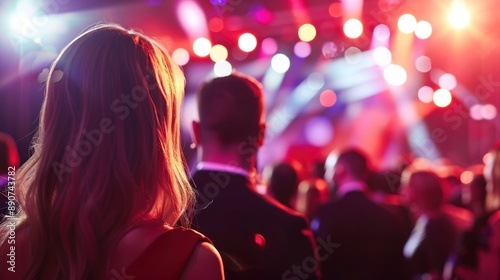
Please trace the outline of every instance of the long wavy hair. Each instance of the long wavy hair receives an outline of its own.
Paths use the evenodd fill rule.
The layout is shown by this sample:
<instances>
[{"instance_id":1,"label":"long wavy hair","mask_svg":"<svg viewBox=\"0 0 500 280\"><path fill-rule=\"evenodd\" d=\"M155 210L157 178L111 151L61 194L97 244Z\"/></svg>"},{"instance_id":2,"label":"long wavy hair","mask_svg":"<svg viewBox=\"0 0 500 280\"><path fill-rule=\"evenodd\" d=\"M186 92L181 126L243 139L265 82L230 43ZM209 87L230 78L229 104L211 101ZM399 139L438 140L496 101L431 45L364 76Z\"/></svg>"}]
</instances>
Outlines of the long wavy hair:
<instances>
[{"instance_id":1,"label":"long wavy hair","mask_svg":"<svg viewBox=\"0 0 500 280\"><path fill-rule=\"evenodd\" d=\"M178 222L186 226L189 221L187 214L193 206L194 195L186 176L186 166L181 149L179 123L179 114L185 82L182 72L165 51L154 41L143 34L112 24L102 24L85 31L65 47L51 67L46 85L38 132L33 142L34 154L18 171L16 194L21 209L16 218L17 229L26 233L27 267L22 279L39 279L43 276L52 279L102 279L107 273L112 251L127 229L147 217L159 220L174 227ZM1 242L6 246L7 231L3 230Z\"/></svg>"},{"instance_id":2,"label":"long wavy hair","mask_svg":"<svg viewBox=\"0 0 500 280\"><path fill-rule=\"evenodd\" d=\"M500 142L497 142L487 154L488 160L485 167L485 177L487 181L486 190L487 188L486 205L487 211L495 211L500 209Z\"/></svg>"}]
</instances>

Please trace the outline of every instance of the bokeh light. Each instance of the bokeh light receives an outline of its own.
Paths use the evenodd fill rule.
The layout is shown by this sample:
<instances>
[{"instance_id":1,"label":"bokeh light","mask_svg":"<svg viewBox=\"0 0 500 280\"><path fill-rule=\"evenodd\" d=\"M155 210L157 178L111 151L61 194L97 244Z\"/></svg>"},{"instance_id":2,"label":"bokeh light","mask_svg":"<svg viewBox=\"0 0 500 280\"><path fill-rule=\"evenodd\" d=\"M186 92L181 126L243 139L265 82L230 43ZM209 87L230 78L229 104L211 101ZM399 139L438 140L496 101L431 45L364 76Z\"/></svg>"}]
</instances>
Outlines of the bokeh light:
<instances>
[{"instance_id":1,"label":"bokeh light","mask_svg":"<svg viewBox=\"0 0 500 280\"><path fill-rule=\"evenodd\" d=\"M308 57L311 53L311 47L309 43L302 41L298 41L294 46L294 52L297 57L303 58Z\"/></svg>"},{"instance_id":2,"label":"bokeh light","mask_svg":"<svg viewBox=\"0 0 500 280\"><path fill-rule=\"evenodd\" d=\"M345 23L343 27L344 34L349 38L350 38L354 39L360 37L363 32L363 26L361 22L357 19L350 19L345 22Z\"/></svg>"},{"instance_id":3,"label":"bokeh light","mask_svg":"<svg viewBox=\"0 0 500 280\"><path fill-rule=\"evenodd\" d=\"M274 71L278 73L284 73L288 70L290 66L290 62L289 58L285 55L280 53L276 54L275 54L271 60L271 66Z\"/></svg>"},{"instance_id":4,"label":"bokeh light","mask_svg":"<svg viewBox=\"0 0 500 280\"><path fill-rule=\"evenodd\" d=\"M463 184L468 184L472 182L474 177L474 173L472 171L468 170L464 171L463 171L460 176L460 180L462 183Z\"/></svg>"},{"instance_id":5,"label":"bokeh light","mask_svg":"<svg viewBox=\"0 0 500 280\"><path fill-rule=\"evenodd\" d=\"M351 47L347 49L344 54L345 56L346 61L350 64L355 64L359 63L362 59L362 53L360 49L356 47Z\"/></svg>"},{"instance_id":6,"label":"bokeh light","mask_svg":"<svg viewBox=\"0 0 500 280\"><path fill-rule=\"evenodd\" d=\"M310 74L307 79L307 86L313 90L317 90L321 89L324 85L325 81L323 76L322 74L317 72L314 72Z\"/></svg>"},{"instance_id":7,"label":"bokeh light","mask_svg":"<svg viewBox=\"0 0 500 280\"><path fill-rule=\"evenodd\" d=\"M385 41L389 39L390 35L390 30L388 26L384 24L379 24L374 28L373 35L378 41Z\"/></svg>"},{"instance_id":8,"label":"bokeh light","mask_svg":"<svg viewBox=\"0 0 500 280\"><path fill-rule=\"evenodd\" d=\"M298 33L299 39L305 42L309 42L313 40L316 36L316 29L312 24L306 23L308 24L304 24L299 28Z\"/></svg>"},{"instance_id":9,"label":"bokeh light","mask_svg":"<svg viewBox=\"0 0 500 280\"><path fill-rule=\"evenodd\" d=\"M495 106L491 104L485 104L487 105L483 105L481 109L481 113L482 117L486 120L492 120L496 118L497 114L497 110Z\"/></svg>"},{"instance_id":10,"label":"bokeh light","mask_svg":"<svg viewBox=\"0 0 500 280\"><path fill-rule=\"evenodd\" d=\"M222 19L218 17L214 17L209 20L208 25L209 30L213 32L220 32L224 28L224 24Z\"/></svg>"},{"instance_id":11,"label":"bokeh light","mask_svg":"<svg viewBox=\"0 0 500 280\"><path fill-rule=\"evenodd\" d=\"M439 107L443 108L451 104L452 98L452 96L449 90L441 88L434 92L433 99L434 104Z\"/></svg>"},{"instance_id":12,"label":"bokeh light","mask_svg":"<svg viewBox=\"0 0 500 280\"><path fill-rule=\"evenodd\" d=\"M384 78L389 85L399 86L403 85L405 83L407 79L407 75L406 71L402 66L394 64L393 64L386 66L384 70Z\"/></svg>"},{"instance_id":13,"label":"bokeh light","mask_svg":"<svg viewBox=\"0 0 500 280\"><path fill-rule=\"evenodd\" d=\"M325 42L322 47L322 53L324 57L329 58L333 58L339 55L339 49L335 43L333 42Z\"/></svg>"},{"instance_id":14,"label":"bokeh light","mask_svg":"<svg viewBox=\"0 0 500 280\"><path fill-rule=\"evenodd\" d=\"M465 5L464 1L462 0L454 0L451 4L451 8L449 13L448 16L449 23L454 27L458 29L464 28L465 27L469 24L470 18L470 14Z\"/></svg>"},{"instance_id":15,"label":"bokeh light","mask_svg":"<svg viewBox=\"0 0 500 280\"><path fill-rule=\"evenodd\" d=\"M261 46L261 48L262 52L268 55L272 55L276 53L278 49L278 45L275 39L271 38L266 38L262 41Z\"/></svg>"},{"instance_id":16,"label":"bokeh light","mask_svg":"<svg viewBox=\"0 0 500 280\"><path fill-rule=\"evenodd\" d=\"M193 44L193 50L195 54L201 57L205 57L209 55L211 51L212 44L211 43L207 38L201 37L197 39L196 39Z\"/></svg>"},{"instance_id":17,"label":"bokeh light","mask_svg":"<svg viewBox=\"0 0 500 280\"><path fill-rule=\"evenodd\" d=\"M328 9L330 16L337 18L342 16L343 12L343 10L342 3L338 2L333 2L333 3L329 5L329 9Z\"/></svg>"},{"instance_id":18,"label":"bokeh light","mask_svg":"<svg viewBox=\"0 0 500 280\"><path fill-rule=\"evenodd\" d=\"M449 73L442 74L438 81L438 83L440 87L448 90L452 90L456 87L457 83L455 76Z\"/></svg>"},{"instance_id":19,"label":"bokeh light","mask_svg":"<svg viewBox=\"0 0 500 280\"><path fill-rule=\"evenodd\" d=\"M228 50L222 45L219 44L215 45L211 48L210 57L213 60L211 61L217 62L222 61L227 59L228 55Z\"/></svg>"},{"instance_id":20,"label":"bokeh light","mask_svg":"<svg viewBox=\"0 0 500 280\"><path fill-rule=\"evenodd\" d=\"M429 72L432 68L432 64L430 58L426 56L419 56L415 61L415 66L418 71L424 73Z\"/></svg>"},{"instance_id":21,"label":"bokeh light","mask_svg":"<svg viewBox=\"0 0 500 280\"><path fill-rule=\"evenodd\" d=\"M321 147L326 145L330 142L332 138L334 133L333 126L331 122L328 118L319 116L321 117L315 117L311 119L305 124L304 129L305 138L308 143L314 146Z\"/></svg>"},{"instance_id":22,"label":"bokeh light","mask_svg":"<svg viewBox=\"0 0 500 280\"><path fill-rule=\"evenodd\" d=\"M182 66L186 65L189 61L190 57L189 53L186 49L180 48L178 48L172 52L172 58L177 65Z\"/></svg>"},{"instance_id":23,"label":"bokeh light","mask_svg":"<svg viewBox=\"0 0 500 280\"><path fill-rule=\"evenodd\" d=\"M426 21L420 21L416 24L415 33L416 37L420 39L425 39L429 38L432 34L432 27L430 23Z\"/></svg>"},{"instance_id":24,"label":"bokeh light","mask_svg":"<svg viewBox=\"0 0 500 280\"><path fill-rule=\"evenodd\" d=\"M229 76L232 72L232 65L227 61L219 61L215 63L214 68L214 72L216 76L220 77Z\"/></svg>"},{"instance_id":25,"label":"bokeh light","mask_svg":"<svg viewBox=\"0 0 500 280\"><path fill-rule=\"evenodd\" d=\"M245 52L250 52L254 50L256 48L257 44L257 40L255 36L253 34L249 33L245 33L241 35L238 40L238 45L241 50Z\"/></svg>"},{"instance_id":26,"label":"bokeh light","mask_svg":"<svg viewBox=\"0 0 500 280\"><path fill-rule=\"evenodd\" d=\"M322 91L319 97L320 104L324 107L328 108L333 106L336 102L337 100L337 96L335 92L332 90L329 89Z\"/></svg>"},{"instance_id":27,"label":"bokeh light","mask_svg":"<svg viewBox=\"0 0 500 280\"><path fill-rule=\"evenodd\" d=\"M402 33L409 34L415 31L415 30L417 23L416 19L413 15L409 14L402 14L398 20L398 28Z\"/></svg>"},{"instance_id":28,"label":"bokeh light","mask_svg":"<svg viewBox=\"0 0 500 280\"><path fill-rule=\"evenodd\" d=\"M434 91L431 87L427 86L422 86L418 91L417 95L419 100L424 103L429 103L433 102L433 97Z\"/></svg>"},{"instance_id":29,"label":"bokeh light","mask_svg":"<svg viewBox=\"0 0 500 280\"><path fill-rule=\"evenodd\" d=\"M470 106L469 113L470 115L473 120L480 120L483 118L482 113L482 105L478 104L477 104Z\"/></svg>"},{"instance_id":30,"label":"bokeh light","mask_svg":"<svg viewBox=\"0 0 500 280\"><path fill-rule=\"evenodd\" d=\"M392 60L392 55L389 49L385 47L378 47L374 49L373 53L373 57L376 64L382 66L386 66L390 64Z\"/></svg>"}]
</instances>

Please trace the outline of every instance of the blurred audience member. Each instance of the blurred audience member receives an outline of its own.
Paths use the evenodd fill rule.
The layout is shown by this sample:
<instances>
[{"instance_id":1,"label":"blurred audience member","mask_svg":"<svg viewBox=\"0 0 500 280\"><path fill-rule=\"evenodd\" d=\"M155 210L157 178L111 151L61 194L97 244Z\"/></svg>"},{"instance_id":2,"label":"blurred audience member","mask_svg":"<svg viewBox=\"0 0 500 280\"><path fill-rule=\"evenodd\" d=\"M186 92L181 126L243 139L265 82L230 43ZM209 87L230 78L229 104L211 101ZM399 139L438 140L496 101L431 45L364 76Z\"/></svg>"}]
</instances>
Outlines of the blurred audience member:
<instances>
[{"instance_id":1,"label":"blurred audience member","mask_svg":"<svg viewBox=\"0 0 500 280\"><path fill-rule=\"evenodd\" d=\"M230 280L261 279L318 279L317 270L319 265L314 256L314 242L305 217L285 207L271 198L261 196L255 190L255 168L257 151L264 141L264 96L260 84L252 78L234 73L228 76L212 79L201 86L197 96L199 115L199 122L193 122L194 135L198 146L199 163L193 177L193 184L197 189L198 209L195 222L199 230L210 238L221 253L224 263L226 278ZM290 170L285 168L285 174ZM306 261L309 266L303 266Z\"/></svg>"},{"instance_id":2,"label":"blurred audience member","mask_svg":"<svg viewBox=\"0 0 500 280\"><path fill-rule=\"evenodd\" d=\"M335 161L327 165L326 173L331 175L328 179L336 185L337 194L334 200L318 208L316 216L310 224L319 239L330 240L340 245L329 257L325 259L321 266L324 279L408 279L405 262L402 251L406 238L403 227L398 219L390 213L369 199L365 193L367 189L366 181L369 174L367 159L364 153L356 149L342 151ZM330 155L330 159L335 157Z\"/></svg>"},{"instance_id":3,"label":"blurred audience member","mask_svg":"<svg viewBox=\"0 0 500 280\"><path fill-rule=\"evenodd\" d=\"M486 214L476 220L475 228L476 232L475 238L470 243L477 247L467 248L477 253L472 255L478 258L476 260L472 259L470 264L459 260L455 261L457 266L455 273L464 280L489 279L500 279L500 141L488 152L485 158L484 176L487 182L486 189Z\"/></svg>"},{"instance_id":4,"label":"blurred audience member","mask_svg":"<svg viewBox=\"0 0 500 280\"><path fill-rule=\"evenodd\" d=\"M417 171L403 176L403 184L406 188L405 199L418 218L414 228L404 248L404 255L409 259L414 279L441 279L445 263L451 253L457 235L457 231L453 223L447 215L442 211L443 201L443 192L441 180L436 174L430 171Z\"/></svg>"},{"instance_id":5,"label":"blurred audience member","mask_svg":"<svg viewBox=\"0 0 500 280\"><path fill-rule=\"evenodd\" d=\"M0 222L2 222L4 217L8 212L8 182L11 182L11 186L15 186L15 176L9 176L11 177L10 181L8 175L9 167L14 173L20 164L20 159L16 144L13 138L9 135L5 133L0 132Z\"/></svg>"},{"instance_id":6,"label":"blurred audience member","mask_svg":"<svg viewBox=\"0 0 500 280\"><path fill-rule=\"evenodd\" d=\"M464 191L462 197L462 202L468 209L472 211L475 217L482 217L486 212L486 199L487 193L486 189L487 183L484 174L475 174L472 179L471 182L464 187Z\"/></svg>"},{"instance_id":7,"label":"blurred audience member","mask_svg":"<svg viewBox=\"0 0 500 280\"><path fill-rule=\"evenodd\" d=\"M282 162L268 167L264 171L264 180L267 185L267 190L268 194L279 202L291 209L294 209L295 202L297 193L297 189L299 181L297 172L294 167L290 164Z\"/></svg>"},{"instance_id":8,"label":"blurred audience member","mask_svg":"<svg viewBox=\"0 0 500 280\"><path fill-rule=\"evenodd\" d=\"M328 202L329 198L328 184L324 179L320 179L316 178L303 181L299 184L296 203L296 210L301 213L305 215L310 221L314 216L319 206Z\"/></svg>"}]
</instances>

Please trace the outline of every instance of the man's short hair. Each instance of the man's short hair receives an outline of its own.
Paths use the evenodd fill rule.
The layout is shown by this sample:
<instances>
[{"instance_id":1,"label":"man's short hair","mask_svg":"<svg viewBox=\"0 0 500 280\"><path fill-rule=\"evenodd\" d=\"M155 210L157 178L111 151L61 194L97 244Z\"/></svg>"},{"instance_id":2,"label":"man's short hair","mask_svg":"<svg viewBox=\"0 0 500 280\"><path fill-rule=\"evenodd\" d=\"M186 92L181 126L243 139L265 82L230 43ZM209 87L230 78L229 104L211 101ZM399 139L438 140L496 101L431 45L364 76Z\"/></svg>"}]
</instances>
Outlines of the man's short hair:
<instances>
[{"instance_id":1,"label":"man's short hair","mask_svg":"<svg viewBox=\"0 0 500 280\"><path fill-rule=\"evenodd\" d=\"M366 154L362 152L362 151L358 149L353 148L344 151L340 154L337 160L337 164L342 164L348 171L354 177L362 180L366 179L369 173L369 167Z\"/></svg>"},{"instance_id":2,"label":"man's short hair","mask_svg":"<svg viewBox=\"0 0 500 280\"><path fill-rule=\"evenodd\" d=\"M264 115L264 99L261 85L253 78L238 73L234 73L225 77L215 78L203 84L198 91L197 98L199 116L200 130L206 130L214 132L220 142L224 144L232 144L241 141L245 141L250 137L258 135Z\"/></svg>"}]
</instances>

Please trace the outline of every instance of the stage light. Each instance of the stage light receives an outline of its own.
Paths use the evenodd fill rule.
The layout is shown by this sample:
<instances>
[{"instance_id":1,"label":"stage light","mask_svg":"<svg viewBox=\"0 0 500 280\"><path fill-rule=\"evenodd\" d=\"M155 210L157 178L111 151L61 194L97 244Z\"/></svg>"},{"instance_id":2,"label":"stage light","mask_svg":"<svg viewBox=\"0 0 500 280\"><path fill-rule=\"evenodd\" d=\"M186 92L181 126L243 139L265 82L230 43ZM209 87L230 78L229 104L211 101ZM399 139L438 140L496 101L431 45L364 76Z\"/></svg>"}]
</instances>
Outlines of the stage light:
<instances>
[{"instance_id":1,"label":"stage light","mask_svg":"<svg viewBox=\"0 0 500 280\"><path fill-rule=\"evenodd\" d=\"M433 99L435 105L439 107L443 108L451 104L452 98L452 96L449 90L441 88L434 92Z\"/></svg>"},{"instance_id":2,"label":"stage light","mask_svg":"<svg viewBox=\"0 0 500 280\"><path fill-rule=\"evenodd\" d=\"M347 37L350 38L354 39L360 37L363 32L363 26L361 22L357 19L350 19L345 22L343 29L344 32Z\"/></svg>"},{"instance_id":3,"label":"stage light","mask_svg":"<svg viewBox=\"0 0 500 280\"><path fill-rule=\"evenodd\" d=\"M315 72L314 72L310 74L307 79L307 84L309 88L313 90L317 90L321 89L324 85L325 81L323 75L319 73Z\"/></svg>"},{"instance_id":4,"label":"stage light","mask_svg":"<svg viewBox=\"0 0 500 280\"><path fill-rule=\"evenodd\" d=\"M431 87L427 86L422 86L418 91L417 95L419 100L424 103L430 103L433 101L433 97L434 91Z\"/></svg>"},{"instance_id":5,"label":"stage light","mask_svg":"<svg viewBox=\"0 0 500 280\"><path fill-rule=\"evenodd\" d=\"M302 41L298 41L294 46L294 52L297 57L303 58L308 57L311 53L311 47L309 43Z\"/></svg>"},{"instance_id":6,"label":"stage light","mask_svg":"<svg viewBox=\"0 0 500 280\"><path fill-rule=\"evenodd\" d=\"M322 53L324 57L329 58L333 58L339 55L339 49L335 43L333 42L325 42L322 47Z\"/></svg>"},{"instance_id":7,"label":"stage light","mask_svg":"<svg viewBox=\"0 0 500 280\"><path fill-rule=\"evenodd\" d=\"M298 33L299 39L305 42L309 42L313 40L316 36L316 29L312 24L306 23L308 24L304 24L299 28Z\"/></svg>"},{"instance_id":8,"label":"stage light","mask_svg":"<svg viewBox=\"0 0 500 280\"><path fill-rule=\"evenodd\" d=\"M336 102L337 101L337 97L334 91L327 89L329 90L325 90L321 93L319 98L320 102L321 105L326 108L332 107Z\"/></svg>"},{"instance_id":9,"label":"stage light","mask_svg":"<svg viewBox=\"0 0 500 280\"><path fill-rule=\"evenodd\" d=\"M492 120L496 118L497 114L497 110L495 106L491 104L485 104L487 105L483 105L481 109L481 113L482 117L486 120Z\"/></svg>"},{"instance_id":10,"label":"stage light","mask_svg":"<svg viewBox=\"0 0 500 280\"><path fill-rule=\"evenodd\" d=\"M360 49L356 47L350 47L345 51L344 55L347 63L351 64L355 64L359 63L362 59L362 53Z\"/></svg>"},{"instance_id":11,"label":"stage light","mask_svg":"<svg viewBox=\"0 0 500 280\"><path fill-rule=\"evenodd\" d=\"M333 3L329 5L329 9L328 9L330 16L337 18L342 16L343 12L343 10L342 3L337 2L333 2Z\"/></svg>"},{"instance_id":12,"label":"stage light","mask_svg":"<svg viewBox=\"0 0 500 280\"><path fill-rule=\"evenodd\" d=\"M211 43L207 38L201 37L197 39L196 39L193 44L193 50L195 54L201 57L205 57L209 55L211 51L212 44Z\"/></svg>"},{"instance_id":13,"label":"stage light","mask_svg":"<svg viewBox=\"0 0 500 280\"><path fill-rule=\"evenodd\" d=\"M416 18L413 15L409 14L403 14L398 20L398 27L401 32L407 34L414 32L417 24Z\"/></svg>"},{"instance_id":14,"label":"stage light","mask_svg":"<svg viewBox=\"0 0 500 280\"><path fill-rule=\"evenodd\" d=\"M379 41L385 41L389 39L390 35L390 30L388 26L384 24L378 24L374 29L373 34L375 38Z\"/></svg>"},{"instance_id":15,"label":"stage light","mask_svg":"<svg viewBox=\"0 0 500 280\"><path fill-rule=\"evenodd\" d=\"M463 28L467 26L470 20L470 14L465 5L463 1L464 0L454 0L451 5L451 8L449 13L448 16L449 23L454 27L458 29L459 29Z\"/></svg>"},{"instance_id":16,"label":"stage light","mask_svg":"<svg viewBox=\"0 0 500 280\"><path fill-rule=\"evenodd\" d=\"M334 133L333 126L331 122L328 118L319 116L321 117L315 117L309 120L304 127L304 135L308 143L314 146L322 147L330 143Z\"/></svg>"},{"instance_id":17,"label":"stage light","mask_svg":"<svg viewBox=\"0 0 500 280\"><path fill-rule=\"evenodd\" d=\"M378 47L374 49L373 53L373 57L376 64L380 66L386 66L390 64L392 60L392 55L389 49L385 47Z\"/></svg>"},{"instance_id":18,"label":"stage light","mask_svg":"<svg viewBox=\"0 0 500 280\"><path fill-rule=\"evenodd\" d=\"M457 81L454 75L447 73L445 74L444 74L439 78L438 83L440 87L449 90L453 90L456 86L457 85Z\"/></svg>"},{"instance_id":19,"label":"stage light","mask_svg":"<svg viewBox=\"0 0 500 280\"><path fill-rule=\"evenodd\" d=\"M430 58L426 56L419 56L415 61L415 66L418 71L424 73L429 72L432 68L432 64Z\"/></svg>"},{"instance_id":20,"label":"stage light","mask_svg":"<svg viewBox=\"0 0 500 280\"><path fill-rule=\"evenodd\" d=\"M241 50L245 52L250 52L254 50L256 48L257 44L257 40L255 36L253 34L249 33L245 33L241 35L238 40L238 45Z\"/></svg>"},{"instance_id":21,"label":"stage light","mask_svg":"<svg viewBox=\"0 0 500 280\"><path fill-rule=\"evenodd\" d=\"M469 113L470 115L473 120L479 120L483 119L482 112L482 105L478 104L477 104L470 106Z\"/></svg>"},{"instance_id":22,"label":"stage light","mask_svg":"<svg viewBox=\"0 0 500 280\"><path fill-rule=\"evenodd\" d=\"M186 65L189 61L190 57L189 53L186 49L180 48L178 48L172 52L172 58L177 65L182 66Z\"/></svg>"},{"instance_id":23,"label":"stage light","mask_svg":"<svg viewBox=\"0 0 500 280\"><path fill-rule=\"evenodd\" d=\"M220 77L229 76L232 72L232 65L227 61L219 61L215 63L214 68L214 72L216 76Z\"/></svg>"},{"instance_id":24,"label":"stage light","mask_svg":"<svg viewBox=\"0 0 500 280\"><path fill-rule=\"evenodd\" d=\"M261 48L262 52L268 55L272 55L276 53L278 49L278 45L275 39L271 38L266 38L262 41L261 46Z\"/></svg>"},{"instance_id":25,"label":"stage light","mask_svg":"<svg viewBox=\"0 0 500 280\"><path fill-rule=\"evenodd\" d=\"M403 85L406 82L407 78L407 74L405 70L402 66L393 64L386 66L384 70L384 78L389 85L399 86Z\"/></svg>"},{"instance_id":26,"label":"stage light","mask_svg":"<svg viewBox=\"0 0 500 280\"><path fill-rule=\"evenodd\" d=\"M288 70L290 66L290 62L289 58L286 55L279 53L275 55L274 55L272 59L271 60L271 66L274 71L278 73L284 73Z\"/></svg>"},{"instance_id":27,"label":"stage light","mask_svg":"<svg viewBox=\"0 0 500 280\"><path fill-rule=\"evenodd\" d=\"M228 52L226 48L222 45L218 44L216 45L215 45L211 48L210 57L214 62L222 61L226 60L228 56Z\"/></svg>"},{"instance_id":28,"label":"stage light","mask_svg":"<svg viewBox=\"0 0 500 280\"><path fill-rule=\"evenodd\" d=\"M426 21L420 21L416 24L415 33L416 37L420 39L426 39L430 37L432 33L432 27L430 23Z\"/></svg>"},{"instance_id":29,"label":"stage light","mask_svg":"<svg viewBox=\"0 0 500 280\"><path fill-rule=\"evenodd\" d=\"M179 23L182 28L190 38L197 38L203 36L207 36L208 32L207 21L205 14L203 10L197 2L192 0L182 0L177 2L176 11L176 15ZM70 1L66 0L64 1Z\"/></svg>"}]
</instances>

